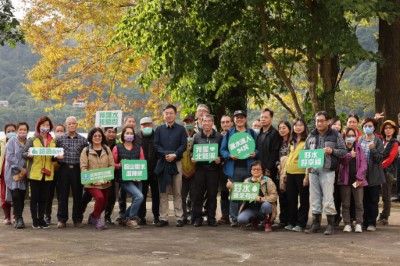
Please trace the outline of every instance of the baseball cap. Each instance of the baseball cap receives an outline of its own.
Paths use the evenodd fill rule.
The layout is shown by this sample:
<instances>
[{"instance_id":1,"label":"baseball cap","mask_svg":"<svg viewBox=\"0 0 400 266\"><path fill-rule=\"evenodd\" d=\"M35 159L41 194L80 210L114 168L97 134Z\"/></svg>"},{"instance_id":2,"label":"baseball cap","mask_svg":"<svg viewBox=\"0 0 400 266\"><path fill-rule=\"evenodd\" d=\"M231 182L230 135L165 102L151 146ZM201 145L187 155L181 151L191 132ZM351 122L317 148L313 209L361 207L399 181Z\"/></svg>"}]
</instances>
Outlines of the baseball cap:
<instances>
[{"instance_id":1,"label":"baseball cap","mask_svg":"<svg viewBox=\"0 0 400 266\"><path fill-rule=\"evenodd\" d=\"M152 123L153 122L151 118L149 117L144 117L140 119L140 125L148 123Z\"/></svg>"}]
</instances>

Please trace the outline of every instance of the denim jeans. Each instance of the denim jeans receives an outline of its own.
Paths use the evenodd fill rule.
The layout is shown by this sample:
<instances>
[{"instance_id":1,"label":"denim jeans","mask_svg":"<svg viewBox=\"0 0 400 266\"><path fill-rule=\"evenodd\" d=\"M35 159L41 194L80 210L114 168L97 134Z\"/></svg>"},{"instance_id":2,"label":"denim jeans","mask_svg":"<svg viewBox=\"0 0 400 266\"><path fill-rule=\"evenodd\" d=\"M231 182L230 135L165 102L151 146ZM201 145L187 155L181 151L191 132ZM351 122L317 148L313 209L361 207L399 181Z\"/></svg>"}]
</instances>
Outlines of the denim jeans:
<instances>
[{"instance_id":1,"label":"denim jeans","mask_svg":"<svg viewBox=\"0 0 400 266\"><path fill-rule=\"evenodd\" d=\"M127 209L125 214L125 218L133 218L137 216L138 212L139 209L144 197L143 198L142 189L142 184L139 182L128 181L124 181L120 183L123 190L124 190L131 195L132 199L132 203L128 209Z\"/></svg>"},{"instance_id":2,"label":"denim jeans","mask_svg":"<svg viewBox=\"0 0 400 266\"><path fill-rule=\"evenodd\" d=\"M314 169L312 173L309 174L310 195L310 199L312 214L322 214L322 210L327 215L336 215L336 211L333 194L334 193L335 171L330 171L326 172L321 169Z\"/></svg>"},{"instance_id":3,"label":"denim jeans","mask_svg":"<svg viewBox=\"0 0 400 266\"><path fill-rule=\"evenodd\" d=\"M248 208L242 211L239 215L237 219L238 223L242 224L249 223L251 218L264 219L264 216L272 213L272 206L270 202L263 202L259 210Z\"/></svg>"}]
</instances>

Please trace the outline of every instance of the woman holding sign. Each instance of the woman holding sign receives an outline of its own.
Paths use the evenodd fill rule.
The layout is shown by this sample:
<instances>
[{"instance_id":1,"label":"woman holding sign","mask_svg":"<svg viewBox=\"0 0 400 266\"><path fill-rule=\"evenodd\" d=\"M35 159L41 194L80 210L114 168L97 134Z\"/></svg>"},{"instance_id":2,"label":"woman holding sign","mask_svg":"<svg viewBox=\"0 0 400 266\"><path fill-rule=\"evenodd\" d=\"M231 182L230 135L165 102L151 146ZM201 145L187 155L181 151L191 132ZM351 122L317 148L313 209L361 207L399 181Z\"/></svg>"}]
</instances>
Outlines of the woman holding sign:
<instances>
[{"instance_id":1,"label":"woman holding sign","mask_svg":"<svg viewBox=\"0 0 400 266\"><path fill-rule=\"evenodd\" d=\"M239 211L238 222L240 224L248 224L251 220L254 224L258 224L258 219L263 219L265 224L265 232L271 232L271 222L275 217L277 213L276 203L278 196L276 186L272 179L268 177L263 175L265 169L260 161L256 161L251 164L250 173L251 171L251 177L245 179L243 184L250 183L258 183L260 186L258 194L253 201L244 201L241 206Z\"/></svg>"},{"instance_id":2,"label":"woman holding sign","mask_svg":"<svg viewBox=\"0 0 400 266\"><path fill-rule=\"evenodd\" d=\"M31 195L30 206L31 214L33 222L32 227L36 229L41 228L46 228L50 227L44 221L45 204L50 190L50 184L53 179L54 173L53 156L49 155L40 155L46 151L44 148L55 148L55 142L50 133L53 128L53 125L50 119L46 116L41 116L37 122L35 128L35 134L33 138L28 139L24 148L23 158L27 159L27 167L28 171L27 175L29 179ZM39 148L39 153L34 151L30 148Z\"/></svg>"},{"instance_id":3,"label":"woman holding sign","mask_svg":"<svg viewBox=\"0 0 400 266\"><path fill-rule=\"evenodd\" d=\"M106 139L102 129L98 127L91 129L88 136L89 147L82 150L80 161L81 173L89 170L102 169L112 167L114 167L114 161L112 153L110 149L106 144ZM111 181L98 181L93 183L85 184L85 188L95 199L95 203L93 212L91 215L91 219L90 223L95 225L96 229L105 229L105 225L101 218L101 214L105 209L108 200L109 188L111 185Z\"/></svg>"},{"instance_id":4,"label":"woman holding sign","mask_svg":"<svg viewBox=\"0 0 400 266\"><path fill-rule=\"evenodd\" d=\"M121 188L131 195L132 199L132 203L130 207L126 210L125 216L126 220L126 226L131 227L136 229L140 229L140 225L138 223L138 217L137 217L140 206L143 200L142 187L140 180L132 180L132 178L122 176L122 170L121 168L123 160L145 160L143 150L139 143L135 141L135 135L133 127L128 126L123 129L121 135L121 139L122 143L118 143L113 149L112 153L114 158L116 172L116 176L117 182L121 184ZM147 173L147 170L142 171Z\"/></svg>"}]
</instances>

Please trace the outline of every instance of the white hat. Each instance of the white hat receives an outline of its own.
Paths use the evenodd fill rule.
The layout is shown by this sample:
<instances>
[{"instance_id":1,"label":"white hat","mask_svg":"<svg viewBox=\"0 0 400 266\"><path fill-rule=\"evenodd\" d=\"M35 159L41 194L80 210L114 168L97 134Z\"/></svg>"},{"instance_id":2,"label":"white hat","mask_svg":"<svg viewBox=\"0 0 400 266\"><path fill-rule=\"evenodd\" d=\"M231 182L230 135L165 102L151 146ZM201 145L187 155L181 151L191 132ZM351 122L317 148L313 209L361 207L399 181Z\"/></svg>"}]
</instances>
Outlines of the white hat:
<instances>
[{"instance_id":1,"label":"white hat","mask_svg":"<svg viewBox=\"0 0 400 266\"><path fill-rule=\"evenodd\" d=\"M144 117L140 119L140 125L148 123L152 123L153 122L151 118L149 117Z\"/></svg>"}]
</instances>

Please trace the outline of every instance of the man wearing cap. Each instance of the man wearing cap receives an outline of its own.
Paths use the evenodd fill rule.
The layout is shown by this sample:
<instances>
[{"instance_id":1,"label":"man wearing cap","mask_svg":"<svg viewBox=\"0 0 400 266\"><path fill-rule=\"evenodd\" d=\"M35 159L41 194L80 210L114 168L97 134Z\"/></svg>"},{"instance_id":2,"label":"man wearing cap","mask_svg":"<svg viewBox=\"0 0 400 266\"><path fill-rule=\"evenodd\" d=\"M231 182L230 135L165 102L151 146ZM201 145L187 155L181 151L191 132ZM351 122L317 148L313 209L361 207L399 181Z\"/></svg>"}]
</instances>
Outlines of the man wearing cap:
<instances>
[{"instance_id":1,"label":"man wearing cap","mask_svg":"<svg viewBox=\"0 0 400 266\"><path fill-rule=\"evenodd\" d=\"M153 122L150 117L143 117L140 121L140 130L137 134L138 139L140 139L145 158L147 162L148 179L142 182L142 192L144 199L139 209L138 213L139 221L139 225L146 225L146 199L148 191L149 185L151 190L153 220L153 224L157 224L159 221L159 203L160 205L158 182L156 175L155 176L154 171L157 161L157 157L156 152L154 146L154 137Z\"/></svg>"},{"instance_id":2,"label":"man wearing cap","mask_svg":"<svg viewBox=\"0 0 400 266\"><path fill-rule=\"evenodd\" d=\"M188 216L188 209L192 210L191 205L191 199L192 199L190 191L191 180L195 173L195 164L191 160L190 151L193 145L193 140L195 119L193 115L187 115L183 120L184 126L186 130L187 138L187 146L185 152L183 153L182 164L182 198L183 218L183 223L187 225L190 214ZM187 199L189 194L189 200Z\"/></svg>"},{"instance_id":3,"label":"man wearing cap","mask_svg":"<svg viewBox=\"0 0 400 266\"><path fill-rule=\"evenodd\" d=\"M165 124L161 125L155 130L154 143L158 158L157 165L155 171L159 179L160 195L160 220L157 226L162 227L168 225L168 220L169 206L167 188L172 186L173 194L174 210L176 221L176 227L183 227L183 216L181 190L182 188L182 164L181 160L187 144L187 138L185 128L175 122L177 111L176 107L170 103L164 108L163 113Z\"/></svg>"},{"instance_id":4,"label":"man wearing cap","mask_svg":"<svg viewBox=\"0 0 400 266\"><path fill-rule=\"evenodd\" d=\"M257 149L252 153L251 153L249 158L245 159L238 159L238 156L234 156L230 154L228 147L229 138L234 134L238 132L245 132L249 134L254 140L256 137L256 133L251 129L247 127L247 115L245 111L241 110L234 111L234 118L235 126L231 128L223 138L220 151L221 155L225 159L225 163L223 169L224 173L228 178L227 186L230 190L232 186L232 182L242 182L249 175L250 165L255 159L258 153ZM230 214L232 222L231 225L233 228L238 226L237 218L240 204L240 201L234 201L230 200Z\"/></svg>"}]
</instances>

